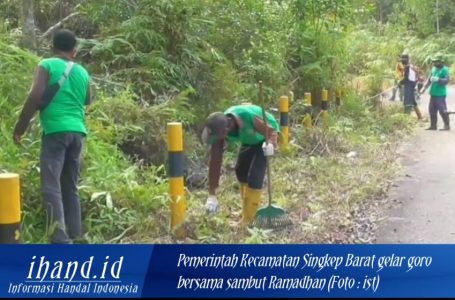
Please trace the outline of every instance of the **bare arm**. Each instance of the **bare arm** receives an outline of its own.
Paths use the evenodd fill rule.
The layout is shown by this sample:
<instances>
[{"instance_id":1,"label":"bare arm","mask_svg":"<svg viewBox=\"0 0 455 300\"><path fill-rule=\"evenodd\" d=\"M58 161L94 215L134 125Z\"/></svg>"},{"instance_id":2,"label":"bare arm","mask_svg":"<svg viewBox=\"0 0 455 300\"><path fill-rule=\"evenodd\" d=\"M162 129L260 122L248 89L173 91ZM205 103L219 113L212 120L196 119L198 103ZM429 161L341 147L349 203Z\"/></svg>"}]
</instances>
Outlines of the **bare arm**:
<instances>
[{"instance_id":1,"label":"bare arm","mask_svg":"<svg viewBox=\"0 0 455 300\"><path fill-rule=\"evenodd\" d=\"M442 78L439 78L438 83L442 85L447 85L449 83L450 79L449 75L446 76Z\"/></svg>"},{"instance_id":2,"label":"bare arm","mask_svg":"<svg viewBox=\"0 0 455 300\"><path fill-rule=\"evenodd\" d=\"M92 104L93 102L94 93L93 92L93 87L91 83L89 83L89 86L87 90L86 100L86 104L87 106Z\"/></svg>"},{"instance_id":3,"label":"bare arm","mask_svg":"<svg viewBox=\"0 0 455 300\"><path fill-rule=\"evenodd\" d=\"M423 89L419 92L424 93L426 91L431 84L431 73L429 77L428 75L428 78L424 85Z\"/></svg>"},{"instance_id":4,"label":"bare arm","mask_svg":"<svg viewBox=\"0 0 455 300\"><path fill-rule=\"evenodd\" d=\"M35 113L39 108L40 102L49 80L49 75L47 71L41 67L38 67L35 73L34 80L32 86L17 122L14 129L14 137L16 142L21 140L19 139L26 131L30 121Z\"/></svg>"},{"instance_id":5,"label":"bare arm","mask_svg":"<svg viewBox=\"0 0 455 300\"><path fill-rule=\"evenodd\" d=\"M216 190L219 185L219 180L221 176L221 169L223 157L224 145L224 140L218 140L213 146L212 144L210 155L208 180L209 182L209 195L216 195Z\"/></svg>"},{"instance_id":6,"label":"bare arm","mask_svg":"<svg viewBox=\"0 0 455 300\"><path fill-rule=\"evenodd\" d=\"M264 136L266 135L266 126L264 122L261 118L256 117L254 120L254 126L255 130ZM267 123L267 130L268 134L267 141L271 143L276 147L277 147L277 133L275 129L269 125Z\"/></svg>"}]
</instances>

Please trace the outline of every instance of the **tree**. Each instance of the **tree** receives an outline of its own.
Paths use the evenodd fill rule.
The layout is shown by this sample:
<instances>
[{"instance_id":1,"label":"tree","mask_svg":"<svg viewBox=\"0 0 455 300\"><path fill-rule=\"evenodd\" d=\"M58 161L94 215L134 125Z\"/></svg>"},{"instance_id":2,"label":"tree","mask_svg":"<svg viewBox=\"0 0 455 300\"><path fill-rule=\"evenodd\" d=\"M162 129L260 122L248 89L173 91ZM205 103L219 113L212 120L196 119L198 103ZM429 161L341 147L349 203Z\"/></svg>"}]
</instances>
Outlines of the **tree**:
<instances>
[{"instance_id":1,"label":"tree","mask_svg":"<svg viewBox=\"0 0 455 300\"><path fill-rule=\"evenodd\" d=\"M32 50L36 48L36 31L34 11L34 0L22 0L21 11L21 16L22 38L22 46Z\"/></svg>"}]
</instances>

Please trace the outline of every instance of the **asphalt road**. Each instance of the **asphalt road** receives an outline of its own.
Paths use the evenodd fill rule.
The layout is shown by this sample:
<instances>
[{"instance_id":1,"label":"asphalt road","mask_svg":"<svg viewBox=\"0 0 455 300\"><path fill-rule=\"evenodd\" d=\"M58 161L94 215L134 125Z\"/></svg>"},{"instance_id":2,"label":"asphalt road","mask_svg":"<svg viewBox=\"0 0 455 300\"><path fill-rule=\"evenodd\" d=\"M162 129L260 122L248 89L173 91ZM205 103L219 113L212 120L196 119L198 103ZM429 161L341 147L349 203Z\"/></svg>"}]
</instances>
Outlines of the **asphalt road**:
<instances>
[{"instance_id":1,"label":"asphalt road","mask_svg":"<svg viewBox=\"0 0 455 300\"><path fill-rule=\"evenodd\" d=\"M383 221L379 224L376 243L409 243L413 244L426 243L455 243L455 116L451 115L452 131L429 131L423 130L429 126L429 121L419 128L418 133L400 149L401 162L404 167L406 175L398 180L395 185L389 192L389 206L384 208L385 214ZM455 86L450 86L447 99L449 110L455 110ZM424 96L420 105L421 110L428 118L428 96ZM442 128L443 122L438 114L438 127Z\"/></svg>"}]
</instances>

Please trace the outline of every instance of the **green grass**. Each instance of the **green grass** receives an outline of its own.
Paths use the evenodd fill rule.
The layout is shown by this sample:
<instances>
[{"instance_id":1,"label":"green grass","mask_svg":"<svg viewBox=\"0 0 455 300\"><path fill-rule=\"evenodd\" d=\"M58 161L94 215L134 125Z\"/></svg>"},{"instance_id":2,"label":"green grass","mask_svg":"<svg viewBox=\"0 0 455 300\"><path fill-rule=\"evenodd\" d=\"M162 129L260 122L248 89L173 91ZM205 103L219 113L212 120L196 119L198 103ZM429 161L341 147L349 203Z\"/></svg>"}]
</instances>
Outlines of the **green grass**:
<instances>
[{"instance_id":1,"label":"green grass","mask_svg":"<svg viewBox=\"0 0 455 300\"><path fill-rule=\"evenodd\" d=\"M368 103L351 93L344 99L341 108L330 111L330 124L326 130L320 124L311 130L306 130L295 122L291 130L291 150L286 153L278 153L272 162L273 200L287 210L295 225L283 232L254 229L241 230L233 225L240 219L241 202L234 172L237 146L231 147L225 158L224 171L219 192L221 211L216 215L207 215L203 207L208 193L204 190L187 191L187 221L185 225L189 234L188 243L289 243L347 241L346 235L354 223L353 210L384 192L388 182L399 172L395 151L399 138L412 132L414 125L411 117L401 114L401 107L392 106L377 110L369 107ZM165 166L161 164L148 165L130 160L118 147L127 140L144 141L147 152L154 154L153 160L166 161L166 123L170 120L183 120L185 125L195 119L187 102L187 91L157 106L143 107L136 102L134 95L127 90L113 97L101 95L87 114L89 133L85 149L80 188L86 238L89 243L175 243L169 228L169 203ZM39 162L40 130L39 123L34 121L24 139L24 147L18 148L12 142L12 129L19 113L28 88L24 83L31 82L32 72L39 58L0 40L0 146L0 172L8 171L20 174L23 206L23 235L26 243L46 243L51 229L46 227L39 189ZM194 161L207 162L207 150L199 142L193 131L188 130L185 135L186 156ZM358 154L353 158L346 157L351 150ZM268 200L264 192L263 205ZM10 74L15 74L12 81Z\"/></svg>"},{"instance_id":2,"label":"green grass","mask_svg":"<svg viewBox=\"0 0 455 300\"><path fill-rule=\"evenodd\" d=\"M255 229L241 230L234 225L240 218L241 202L233 168L236 156L235 148L225 156L225 171L219 191L219 198L221 209L218 215L206 215L203 206L207 193L203 191L192 192L188 196L188 216L187 225L190 237L186 242L193 243L293 243L362 242L348 235L355 223L355 211L363 205L374 205L375 198L383 197L392 179L399 174L400 168L396 160L396 151L400 139L412 133L415 123L412 118L401 113L402 108L398 105L386 107L378 111L373 111L368 108L364 101L352 94L339 110L330 112L331 122L328 129L324 129L319 125L311 130L306 130L301 127L292 127L291 148L289 152L277 154L272 163L273 202L285 209L293 221L293 226L283 231L276 231ZM153 243L164 243L173 242L167 237L144 237L138 232L138 240ZM354 151L358 154L352 158L348 158L347 153ZM264 189L263 205L267 204L267 195Z\"/></svg>"}]
</instances>

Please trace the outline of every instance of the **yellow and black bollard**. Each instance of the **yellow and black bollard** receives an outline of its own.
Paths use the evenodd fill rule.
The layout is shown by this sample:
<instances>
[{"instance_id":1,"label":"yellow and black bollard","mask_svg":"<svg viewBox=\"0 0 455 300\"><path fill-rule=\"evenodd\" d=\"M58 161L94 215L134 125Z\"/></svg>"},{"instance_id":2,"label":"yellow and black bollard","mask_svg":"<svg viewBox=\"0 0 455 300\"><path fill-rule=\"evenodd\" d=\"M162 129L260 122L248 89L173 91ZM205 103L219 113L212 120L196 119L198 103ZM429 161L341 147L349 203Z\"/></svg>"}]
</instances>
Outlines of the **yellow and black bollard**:
<instances>
[{"instance_id":1,"label":"yellow and black bollard","mask_svg":"<svg viewBox=\"0 0 455 300\"><path fill-rule=\"evenodd\" d=\"M308 93L308 92L304 94L304 104L305 108L304 115L304 126L307 128L311 128L312 126L312 104L311 93Z\"/></svg>"},{"instance_id":2,"label":"yellow and black bollard","mask_svg":"<svg viewBox=\"0 0 455 300\"><path fill-rule=\"evenodd\" d=\"M280 118L280 129L281 133L280 138L280 145L282 149L286 149L288 148L289 138L289 98L286 96L282 96L281 95L279 104Z\"/></svg>"},{"instance_id":3,"label":"yellow and black bollard","mask_svg":"<svg viewBox=\"0 0 455 300\"><path fill-rule=\"evenodd\" d=\"M18 174L4 173L6 174L0 174L0 244L16 244L21 243L21 213L20 190L20 180Z\"/></svg>"},{"instance_id":4,"label":"yellow and black bollard","mask_svg":"<svg viewBox=\"0 0 455 300\"><path fill-rule=\"evenodd\" d=\"M186 214L186 208L184 184L184 163L183 140L182 124L179 122L171 122L167 124L168 146L169 170L169 192L171 200L171 230L177 238L182 239L186 238L186 231L184 225Z\"/></svg>"},{"instance_id":5,"label":"yellow and black bollard","mask_svg":"<svg viewBox=\"0 0 455 300\"><path fill-rule=\"evenodd\" d=\"M324 89L322 91L322 108L322 117L324 125L325 126L329 125L328 124L328 116L329 118L328 111L328 90Z\"/></svg>"},{"instance_id":6,"label":"yellow and black bollard","mask_svg":"<svg viewBox=\"0 0 455 300\"><path fill-rule=\"evenodd\" d=\"M341 90L339 87L336 91L336 95L335 104L337 107L340 106L341 102Z\"/></svg>"}]
</instances>

